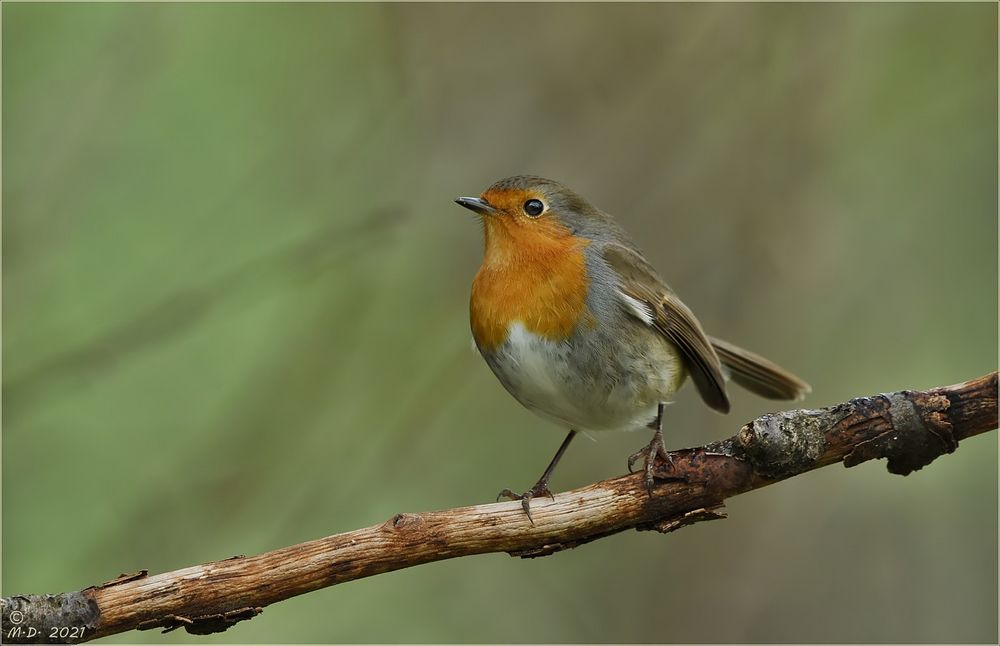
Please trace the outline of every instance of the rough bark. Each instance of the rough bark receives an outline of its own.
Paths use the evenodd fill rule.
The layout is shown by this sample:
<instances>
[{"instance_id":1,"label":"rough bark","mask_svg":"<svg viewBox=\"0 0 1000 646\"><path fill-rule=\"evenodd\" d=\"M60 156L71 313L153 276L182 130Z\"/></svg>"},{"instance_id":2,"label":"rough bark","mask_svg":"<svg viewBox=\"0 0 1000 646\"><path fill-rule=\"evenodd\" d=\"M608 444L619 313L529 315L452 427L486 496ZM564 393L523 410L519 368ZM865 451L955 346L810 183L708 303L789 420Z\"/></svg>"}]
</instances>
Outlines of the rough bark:
<instances>
[{"instance_id":1,"label":"rough bark","mask_svg":"<svg viewBox=\"0 0 1000 646\"><path fill-rule=\"evenodd\" d=\"M152 576L143 571L76 592L57 595L18 595L2 599L3 639L8 643L79 642L131 630L183 628L193 634L220 632L237 622L258 615L264 606L327 586L434 561L482 553L505 552L524 558L544 556L629 529L669 532L692 523L725 517L722 508L724 499L842 460L847 468L875 458L886 458L889 472L905 475L956 449L962 439L997 428L997 372L959 384L925 391L904 391L855 399L829 408L772 413L753 420L732 437L706 446L672 452L672 461L656 464L656 488L648 494L641 474L626 475L532 502L533 524L515 501L416 514L398 514L384 523L248 557L241 556Z\"/></svg>"}]
</instances>

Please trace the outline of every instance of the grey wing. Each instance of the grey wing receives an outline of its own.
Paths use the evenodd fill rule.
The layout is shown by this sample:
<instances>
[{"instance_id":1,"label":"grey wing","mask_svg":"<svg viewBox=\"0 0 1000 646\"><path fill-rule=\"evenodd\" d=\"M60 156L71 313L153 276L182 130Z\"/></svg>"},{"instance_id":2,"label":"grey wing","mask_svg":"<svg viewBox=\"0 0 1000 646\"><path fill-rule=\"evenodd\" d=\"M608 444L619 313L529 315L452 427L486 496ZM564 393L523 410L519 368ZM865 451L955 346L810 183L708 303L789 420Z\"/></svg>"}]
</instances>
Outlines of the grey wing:
<instances>
[{"instance_id":1,"label":"grey wing","mask_svg":"<svg viewBox=\"0 0 1000 646\"><path fill-rule=\"evenodd\" d=\"M603 256L608 265L620 276L620 288L624 296L636 300L638 304L623 300L627 310L638 318L658 331L679 349L700 395L707 405L721 412L728 412L730 407L720 360L699 322L691 311L669 288L660 278L654 269L634 250L619 244L609 244L604 248Z\"/></svg>"}]
</instances>

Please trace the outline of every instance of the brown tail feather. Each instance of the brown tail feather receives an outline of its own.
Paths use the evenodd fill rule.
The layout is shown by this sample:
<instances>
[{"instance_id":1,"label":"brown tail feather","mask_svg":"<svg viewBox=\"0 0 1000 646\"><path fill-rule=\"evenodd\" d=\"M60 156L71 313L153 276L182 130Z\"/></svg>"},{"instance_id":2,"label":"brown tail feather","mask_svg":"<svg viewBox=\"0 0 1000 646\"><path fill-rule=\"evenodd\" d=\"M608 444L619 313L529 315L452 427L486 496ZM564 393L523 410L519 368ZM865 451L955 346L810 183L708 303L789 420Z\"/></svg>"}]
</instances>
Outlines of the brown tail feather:
<instances>
[{"instance_id":1,"label":"brown tail feather","mask_svg":"<svg viewBox=\"0 0 1000 646\"><path fill-rule=\"evenodd\" d=\"M811 390L810 386L796 376L764 358L751 352L719 339L708 337L724 367L729 369L731 380L754 393L769 399L794 400L804 398Z\"/></svg>"}]
</instances>

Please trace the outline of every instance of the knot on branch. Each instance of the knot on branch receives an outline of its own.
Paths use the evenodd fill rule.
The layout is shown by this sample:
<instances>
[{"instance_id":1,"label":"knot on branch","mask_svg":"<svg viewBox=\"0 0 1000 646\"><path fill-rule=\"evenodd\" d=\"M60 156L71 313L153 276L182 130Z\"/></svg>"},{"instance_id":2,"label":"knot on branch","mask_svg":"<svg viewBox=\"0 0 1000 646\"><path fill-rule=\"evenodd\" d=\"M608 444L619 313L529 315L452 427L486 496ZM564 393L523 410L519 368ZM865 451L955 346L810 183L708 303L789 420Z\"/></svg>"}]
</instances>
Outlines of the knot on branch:
<instances>
[{"instance_id":1,"label":"knot on branch","mask_svg":"<svg viewBox=\"0 0 1000 646\"><path fill-rule=\"evenodd\" d=\"M844 458L845 467L852 467L872 459L887 458L887 470L892 474L906 475L927 465L941 455L955 451L958 445L951 422L946 418L951 401L943 394L903 391L863 399L876 400L865 404L880 406L884 409L882 414L888 420L888 429L869 440L858 443ZM860 405L861 399L850 402Z\"/></svg>"},{"instance_id":2,"label":"knot on branch","mask_svg":"<svg viewBox=\"0 0 1000 646\"><path fill-rule=\"evenodd\" d=\"M820 410L800 410L767 414L745 425L738 434L738 442L758 475L766 479L781 479L813 468L828 446L824 432L838 421L831 409Z\"/></svg>"},{"instance_id":3,"label":"knot on branch","mask_svg":"<svg viewBox=\"0 0 1000 646\"><path fill-rule=\"evenodd\" d=\"M390 531L419 525L423 523L423 519L419 514L405 513L400 513L395 515L383 524L383 528Z\"/></svg>"}]
</instances>

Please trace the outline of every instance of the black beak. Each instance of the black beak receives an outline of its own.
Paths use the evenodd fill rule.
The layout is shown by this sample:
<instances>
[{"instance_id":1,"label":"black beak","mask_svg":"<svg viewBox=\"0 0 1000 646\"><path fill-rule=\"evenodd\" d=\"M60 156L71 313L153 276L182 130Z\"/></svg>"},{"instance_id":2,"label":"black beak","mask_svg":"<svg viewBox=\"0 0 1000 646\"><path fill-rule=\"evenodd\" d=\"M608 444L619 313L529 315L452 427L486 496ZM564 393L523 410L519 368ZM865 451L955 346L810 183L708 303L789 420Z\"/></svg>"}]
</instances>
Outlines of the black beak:
<instances>
[{"instance_id":1,"label":"black beak","mask_svg":"<svg viewBox=\"0 0 1000 646\"><path fill-rule=\"evenodd\" d=\"M498 211L486 201L480 198L468 197L460 197L455 199L456 203L464 207L483 215L492 215Z\"/></svg>"}]
</instances>

